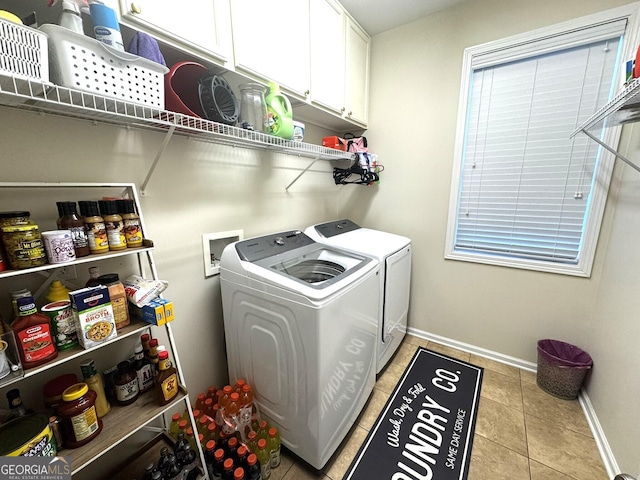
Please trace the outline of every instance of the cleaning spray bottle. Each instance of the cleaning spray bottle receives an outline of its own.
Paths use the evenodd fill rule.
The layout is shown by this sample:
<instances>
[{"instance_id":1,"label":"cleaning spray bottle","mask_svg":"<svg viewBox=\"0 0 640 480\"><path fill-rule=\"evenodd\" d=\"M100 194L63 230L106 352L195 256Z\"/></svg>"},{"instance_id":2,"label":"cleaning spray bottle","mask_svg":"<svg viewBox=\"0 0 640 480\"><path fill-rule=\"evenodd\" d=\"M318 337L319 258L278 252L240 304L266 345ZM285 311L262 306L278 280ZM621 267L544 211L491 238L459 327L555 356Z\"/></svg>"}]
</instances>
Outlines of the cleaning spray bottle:
<instances>
[{"instance_id":1,"label":"cleaning spray bottle","mask_svg":"<svg viewBox=\"0 0 640 480\"><path fill-rule=\"evenodd\" d=\"M59 25L72 31L79 34L84 35L83 22L81 15L81 11L88 12L88 5L86 0L62 0L62 11L59 22ZM61 0L49 0L48 6L51 7L57 4Z\"/></svg>"},{"instance_id":2,"label":"cleaning spray bottle","mask_svg":"<svg viewBox=\"0 0 640 480\"><path fill-rule=\"evenodd\" d=\"M278 137L289 140L293 138L293 115L291 105L287 97L283 95L280 91L279 85L274 82L269 82L269 92L265 99L267 105L268 117L269 133Z\"/></svg>"},{"instance_id":3,"label":"cleaning spray bottle","mask_svg":"<svg viewBox=\"0 0 640 480\"><path fill-rule=\"evenodd\" d=\"M89 0L89 9L94 27L95 38L105 44L113 48L124 52L125 50L121 33L117 17L115 11L99 0Z\"/></svg>"}]
</instances>

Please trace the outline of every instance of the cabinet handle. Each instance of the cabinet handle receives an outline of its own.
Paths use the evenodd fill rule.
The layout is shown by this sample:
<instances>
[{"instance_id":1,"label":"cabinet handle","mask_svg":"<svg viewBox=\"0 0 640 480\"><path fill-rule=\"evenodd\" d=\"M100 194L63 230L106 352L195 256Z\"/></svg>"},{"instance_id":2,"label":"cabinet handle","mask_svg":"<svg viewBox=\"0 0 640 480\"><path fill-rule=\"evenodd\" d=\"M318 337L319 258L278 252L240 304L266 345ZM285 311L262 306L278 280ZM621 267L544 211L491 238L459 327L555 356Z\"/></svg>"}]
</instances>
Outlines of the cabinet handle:
<instances>
[{"instance_id":1,"label":"cabinet handle","mask_svg":"<svg viewBox=\"0 0 640 480\"><path fill-rule=\"evenodd\" d=\"M342 107L340 112L341 114L345 112L346 108L344 107Z\"/></svg>"},{"instance_id":2,"label":"cabinet handle","mask_svg":"<svg viewBox=\"0 0 640 480\"><path fill-rule=\"evenodd\" d=\"M140 14L142 13L142 9L140 7L137 3L131 3L131 13L136 14Z\"/></svg>"},{"instance_id":3,"label":"cabinet handle","mask_svg":"<svg viewBox=\"0 0 640 480\"><path fill-rule=\"evenodd\" d=\"M347 116L351 117L349 116L352 116L352 111L349 111L347 115Z\"/></svg>"},{"instance_id":4,"label":"cabinet handle","mask_svg":"<svg viewBox=\"0 0 640 480\"><path fill-rule=\"evenodd\" d=\"M308 97L310 95L310 91L309 89L304 92L305 97Z\"/></svg>"}]
</instances>

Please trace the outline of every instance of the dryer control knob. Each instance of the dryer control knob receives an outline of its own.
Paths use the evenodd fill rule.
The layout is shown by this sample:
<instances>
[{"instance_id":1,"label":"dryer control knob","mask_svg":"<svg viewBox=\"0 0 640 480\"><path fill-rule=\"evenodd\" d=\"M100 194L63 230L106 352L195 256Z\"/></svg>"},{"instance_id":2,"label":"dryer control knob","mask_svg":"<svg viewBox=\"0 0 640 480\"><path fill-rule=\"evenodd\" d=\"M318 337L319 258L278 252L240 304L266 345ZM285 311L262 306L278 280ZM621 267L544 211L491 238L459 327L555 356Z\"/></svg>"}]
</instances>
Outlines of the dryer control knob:
<instances>
[{"instance_id":1,"label":"dryer control knob","mask_svg":"<svg viewBox=\"0 0 640 480\"><path fill-rule=\"evenodd\" d=\"M285 244L285 242L283 238L281 237L277 237L274 239L274 243L281 246Z\"/></svg>"}]
</instances>

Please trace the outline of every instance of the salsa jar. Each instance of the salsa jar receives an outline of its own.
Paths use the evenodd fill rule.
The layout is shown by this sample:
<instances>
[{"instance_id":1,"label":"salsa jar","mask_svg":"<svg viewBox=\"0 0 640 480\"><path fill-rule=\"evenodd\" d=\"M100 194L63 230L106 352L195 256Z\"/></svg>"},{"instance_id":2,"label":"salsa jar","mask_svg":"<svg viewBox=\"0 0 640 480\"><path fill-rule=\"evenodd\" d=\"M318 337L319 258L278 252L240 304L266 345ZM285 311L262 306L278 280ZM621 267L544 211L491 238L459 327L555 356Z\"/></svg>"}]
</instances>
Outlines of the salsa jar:
<instances>
[{"instance_id":1,"label":"salsa jar","mask_svg":"<svg viewBox=\"0 0 640 480\"><path fill-rule=\"evenodd\" d=\"M10 266L14 269L23 269L46 265L46 255L40 232L39 233L37 224L20 224L16 225L2 227L2 239Z\"/></svg>"},{"instance_id":2,"label":"salsa jar","mask_svg":"<svg viewBox=\"0 0 640 480\"><path fill-rule=\"evenodd\" d=\"M80 447L91 441L101 432L103 424L97 415L95 404L97 396L96 392L90 389L86 383L78 383L65 389L62 395L62 402L58 407L58 413L61 423L61 428L65 447L74 448Z\"/></svg>"}]
</instances>

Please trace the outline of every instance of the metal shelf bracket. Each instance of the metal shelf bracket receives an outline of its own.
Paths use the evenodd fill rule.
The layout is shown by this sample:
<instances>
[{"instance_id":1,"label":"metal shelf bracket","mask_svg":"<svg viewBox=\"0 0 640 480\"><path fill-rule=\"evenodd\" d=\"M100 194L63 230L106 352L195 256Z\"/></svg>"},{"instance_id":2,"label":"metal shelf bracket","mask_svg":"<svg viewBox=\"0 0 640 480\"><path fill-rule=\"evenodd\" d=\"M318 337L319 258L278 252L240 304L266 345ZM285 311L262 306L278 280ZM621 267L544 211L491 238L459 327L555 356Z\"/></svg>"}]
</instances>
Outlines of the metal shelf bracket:
<instances>
[{"instance_id":1,"label":"metal shelf bracket","mask_svg":"<svg viewBox=\"0 0 640 480\"><path fill-rule=\"evenodd\" d=\"M582 130L582 132L595 142L597 143L606 150L612 154L637 171L640 172L640 167L624 156L619 153L614 149L609 146L593 135L586 130Z\"/></svg>"},{"instance_id":2,"label":"metal shelf bracket","mask_svg":"<svg viewBox=\"0 0 640 480\"><path fill-rule=\"evenodd\" d=\"M164 139L156 156L141 186L141 195L145 195L147 185L159 161L163 155L174 132L176 128L176 125L171 125L168 130L164 137Z\"/></svg>"}]
</instances>

